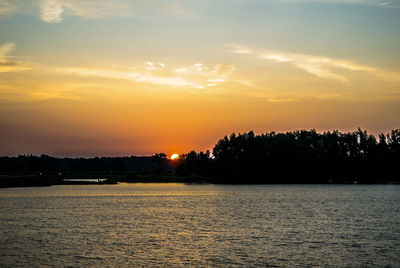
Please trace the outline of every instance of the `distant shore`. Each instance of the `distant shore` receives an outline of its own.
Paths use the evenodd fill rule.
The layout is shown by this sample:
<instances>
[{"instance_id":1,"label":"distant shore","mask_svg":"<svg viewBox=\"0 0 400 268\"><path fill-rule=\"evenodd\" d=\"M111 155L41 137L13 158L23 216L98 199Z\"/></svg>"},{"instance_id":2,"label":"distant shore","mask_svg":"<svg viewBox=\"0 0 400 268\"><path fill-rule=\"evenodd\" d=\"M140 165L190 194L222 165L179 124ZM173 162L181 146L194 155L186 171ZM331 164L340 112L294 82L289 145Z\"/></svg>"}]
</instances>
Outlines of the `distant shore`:
<instances>
[{"instance_id":1,"label":"distant shore","mask_svg":"<svg viewBox=\"0 0 400 268\"><path fill-rule=\"evenodd\" d=\"M138 176L135 178L127 178L124 176L118 176L111 178L101 175L92 175L90 176L86 175L61 176L53 175L55 176L43 175L0 175L0 188L23 187L42 187L56 185L94 185L117 184L118 182L133 183L196 183L198 182L203 183L205 182L191 177L171 176L163 175L159 176L151 175Z\"/></svg>"},{"instance_id":2,"label":"distant shore","mask_svg":"<svg viewBox=\"0 0 400 268\"><path fill-rule=\"evenodd\" d=\"M200 184L229 184L233 185L252 184L261 184L265 185L270 184L300 184L298 183L288 183L283 180L280 183L277 179L272 183L259 183L250 181L236 182L223 181L223 182L210 179L206 179L198 176L189 176L165 175L150 175L138 176L135 178L128 178L121 176L117 176L113 178L109 178L99 175L95 178L92 176L83 175L65 176L40 176L36 175L18 176L8 176L2 175L0 178L0 188L31 187L47 187L55 185L107 185L121 183L177 183ZM359 184L357 181L351 181L340 180L332 182L323 184ZM399 182L393 181L388 181L382 182L373 182L367 184L400 184ZM320 183L310 183L304 182L303 184L322 184Z\"/></svg>"}]
</instances>

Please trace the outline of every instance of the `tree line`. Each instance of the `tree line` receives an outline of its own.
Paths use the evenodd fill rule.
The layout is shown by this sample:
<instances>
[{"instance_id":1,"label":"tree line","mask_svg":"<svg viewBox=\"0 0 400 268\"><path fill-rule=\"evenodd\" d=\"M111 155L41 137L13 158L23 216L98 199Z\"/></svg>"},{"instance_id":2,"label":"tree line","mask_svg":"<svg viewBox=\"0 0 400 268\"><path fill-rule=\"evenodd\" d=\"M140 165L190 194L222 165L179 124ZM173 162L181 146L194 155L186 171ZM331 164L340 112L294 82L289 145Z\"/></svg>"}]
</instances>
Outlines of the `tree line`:
<instances>
[{"instance_id":1,"label":"tree line","mask_svg":"<svg viewBox=\"0 0 400 268\"><path fill-rule=\"evenodd\" d=\"M182 156L179 164L176 169L177 174L197 174L214 182L223 183L367 183L400 182L400 130L396 129L387 134L379 134L378 139L364 130L359 129L353 132L343 133L336 131L319 133L314 130L308 131L304 130L282 133L271 132L259 135L255 135L253 131L241 134L234 133L219 140L213 149L211 155L210 151L197 153L193 151Z\"/></svg>"},{"instance_id":2,"label":"tree line","mask_svg":"<svg viewBox=\"0 0 400 268\"><path fill-rule=\"evenodd\" d=\"M59 158L53 157L43 154L39 156L29 155L21 155L17 157L0 157L0 175L25 175L29 174L44 175L61 175L65 174L72 175L102 175L107 176L134 173L146 175L153 174L172 173L172 167L168 166L168 160L165 154L161 153L150 156L138 156L116 157L73 158Z\"/></svg>"},{"instance_id":3,"label":"tree line","mask_svg":"<svg viewBox=\"0 0 400 268\"><path fill-rule=\"evenodd\" d=\"M201 181L219 183L374 183L400 182L400 130L396 129L386 134L380 134L377 138L363 130L359 129L352 132L344 133L337 131L331 131L320 133L314 130L301 130L283 133L270 132L258 135L251 131L247 133L232 134L221 139L217 142L212 151L200 152L193 151L182 155L176 160L171 160L163 153L159 153L152 156L106 157L82 158L58 158L45 155L38 156L28 155L23 155L16 157L0 157L0 175L8 175L20 176L29 174L61 176L109 177L113 176L124 177L133 179L138 176L155 175L167 175L185 177L189 181Z\"/></svg>"}]
</instances>

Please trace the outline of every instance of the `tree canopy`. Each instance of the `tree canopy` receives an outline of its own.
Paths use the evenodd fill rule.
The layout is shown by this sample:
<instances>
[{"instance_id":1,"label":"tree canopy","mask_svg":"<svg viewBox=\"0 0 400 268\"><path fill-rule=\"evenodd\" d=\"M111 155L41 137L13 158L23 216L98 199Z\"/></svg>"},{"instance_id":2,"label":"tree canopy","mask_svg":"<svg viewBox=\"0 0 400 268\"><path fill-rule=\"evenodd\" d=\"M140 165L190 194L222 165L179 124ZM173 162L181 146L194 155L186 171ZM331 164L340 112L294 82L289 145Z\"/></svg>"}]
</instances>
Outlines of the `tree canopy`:
<instances>
[{"instance_id":1,"label":"tree canopy","mask_svg":"<svg viewBox=\"0 0 400 268\"><path fill-rule=\"evenodd\" d=\"M353 132L343 133L335 130L322 133L312 130L301 130L283 133L268 132L263 134L257 135L252 131L240 134L233 133L220 139L215 145L212 151L200 152L192 151L186 154L181 155L179 159L171 160L162 152L148 157L117 157L73 158L57 158L44 155L39 156L25 155L14 157L0 157L0 175L49 174L62 174L82 176L90 175L98 175L107 176L111 174L135 178L137 174L148 175L176 175L216 183L357 183L373 183L400 182L400 130L396 129L386 134L380 134L377 138L366 131L359 129Z\"/></svg>"}]
</instances>

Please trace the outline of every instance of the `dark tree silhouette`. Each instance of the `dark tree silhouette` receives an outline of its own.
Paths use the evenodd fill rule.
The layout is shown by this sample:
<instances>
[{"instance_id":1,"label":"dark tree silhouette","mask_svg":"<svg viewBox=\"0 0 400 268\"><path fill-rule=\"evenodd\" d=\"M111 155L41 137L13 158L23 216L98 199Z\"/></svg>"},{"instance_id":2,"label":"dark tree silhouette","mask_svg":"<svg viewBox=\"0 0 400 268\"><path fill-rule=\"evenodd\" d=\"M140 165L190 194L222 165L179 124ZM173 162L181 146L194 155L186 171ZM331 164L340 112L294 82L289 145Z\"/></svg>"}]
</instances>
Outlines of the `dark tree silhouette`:
<instances>
[{"instance_id":1,"label":"dark tree silhouette","mask_svg":"<svg viewBox=\"0 0 400 268\"><path fill-rule=\"evenodd\" d=\"M400 182L399 154L400 148L400 130L394 130L386 135L380 134L378 143L375 137L358 128L356 132L342 133L338 131L318 133L314 130L302 130L284 133L278 133L272 132L259 135L255 135L252 131L238 135L234 133L219 140L213 150L213 157L203 157L208 154L197 153L193 151L183 157L176 171L184 175L199 174L213 182L224 183L370 183Z\"/></svg>"},{"instance_id":2,"label":"dark tree silhouette","mask_svg":"<svg viewBox=\"0 0 400 268\"><path fill-rule=\"evenodd\" d=\"M304 130L282 133L272 132L256 135L251 131L247 133L239 134L234 133L219 140L212 150L212 154L208 151L198 153L194 151L182 155L176 160L169 160L164 153L158 153L149 157L116 157L74 158L56 158L45 155L38 156L26 155L15 157L0 157L0 185L13 185L13 178L24 176L41 176L52 179L47 180L41 179L46 184L58 183L59 176L78 177L109 177L111 172L115 178L124 178L135 180L138 175L161 175L174 174L187 177L189 182L198 180L219 183L367 183L400 183L400 130L396 129L385 135L381 133L377 139L366 131L359 129L353 132L343 133L336 131L320 133L313 129L308 131Z\"/></svg>"}]
</instances>

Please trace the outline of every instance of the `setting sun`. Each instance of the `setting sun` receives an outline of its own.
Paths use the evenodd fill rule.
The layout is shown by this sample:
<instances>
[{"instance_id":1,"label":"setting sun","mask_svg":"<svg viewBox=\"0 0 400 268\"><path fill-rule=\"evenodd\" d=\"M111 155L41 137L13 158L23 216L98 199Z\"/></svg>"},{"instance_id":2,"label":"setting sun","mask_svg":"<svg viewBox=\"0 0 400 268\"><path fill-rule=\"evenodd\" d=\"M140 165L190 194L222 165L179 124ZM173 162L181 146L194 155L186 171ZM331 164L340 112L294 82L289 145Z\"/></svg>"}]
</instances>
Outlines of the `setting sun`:
<instances>
[{"instance_id":1,"label":"setting sun","mask_svg":"<svg viewBox=\"0 0 400 268\"><path fill-rule=\"evenodd\" d=\"M179 154L172 154L171 156L171 160L179 159Z\"/></svg>"}]
</instances>

